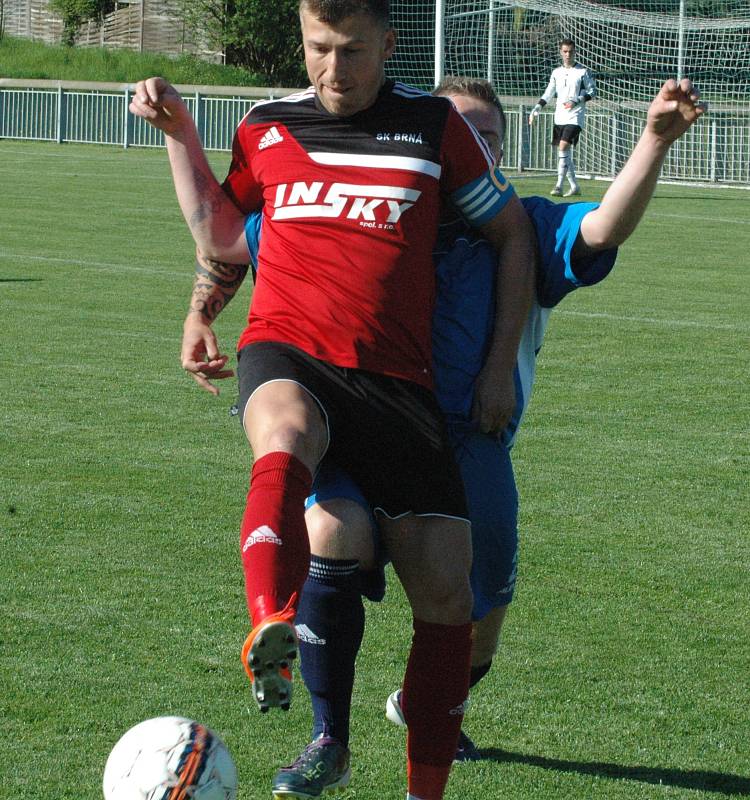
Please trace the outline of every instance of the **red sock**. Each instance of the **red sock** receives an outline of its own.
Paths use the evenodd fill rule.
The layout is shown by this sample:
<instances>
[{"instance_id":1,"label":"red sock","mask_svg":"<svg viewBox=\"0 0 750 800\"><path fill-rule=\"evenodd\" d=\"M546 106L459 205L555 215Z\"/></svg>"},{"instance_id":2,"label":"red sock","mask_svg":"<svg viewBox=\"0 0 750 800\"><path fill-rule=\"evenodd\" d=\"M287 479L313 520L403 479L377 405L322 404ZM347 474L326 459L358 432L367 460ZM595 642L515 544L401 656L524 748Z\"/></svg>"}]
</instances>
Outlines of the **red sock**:
<instances>
[{"instance_id":1,"label":"red sock","mask_svg":"<svg viewBox=\"0 0 750 800\"><path fill-rule=\"evenodd\" d=\"M304 502L310 492L312 480L310 472L304 464L293 455L283 452L272 452L257 460L253 465L246 507L242 521L240 543L245 580L247 601L251 617L256 625L268 615L283 610L295 592L299 596L309 569L310 550L304 515Z\"/></svg>"},{"instance_id":2,"label":"red sock","mask_svg":"<svg viewBox=\"0 0 750 800\"><path fill-rule=\"evenodd\" d=\"M425 800L441 800L455 754L463 718L464 706L469 690L471 639L471 623L455 626L426 622L414 619L414 634L401 697L402 709L408 726L407 749L408 792Z\"/></svg>"}]
</instances>

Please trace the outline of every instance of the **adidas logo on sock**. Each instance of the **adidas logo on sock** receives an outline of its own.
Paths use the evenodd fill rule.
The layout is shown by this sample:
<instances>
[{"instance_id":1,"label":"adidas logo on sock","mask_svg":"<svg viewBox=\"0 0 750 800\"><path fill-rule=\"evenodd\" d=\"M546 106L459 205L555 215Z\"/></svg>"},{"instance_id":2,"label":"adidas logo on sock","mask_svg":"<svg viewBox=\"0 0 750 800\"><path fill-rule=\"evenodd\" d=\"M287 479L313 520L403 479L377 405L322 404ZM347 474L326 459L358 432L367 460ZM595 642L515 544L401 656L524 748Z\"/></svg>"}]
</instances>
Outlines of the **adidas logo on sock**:
<instances>
[{"instance_id":1,"label":"adidas logo on sock","mask_svg":"<svg viewBox=\"0 0 750 800\"><path fill-rule=\"evenodd\" d=\"M283 141L283 139L276 126L272 126L262 137L258 145L258 149L261 150L273 145L277 144Z\"/></svg>"},{"instance_id":2,"label":"adidas logo on sock","mask_svg":"<svg viewBox=\"0 0 750 800\"><path fill-rule=\"evenodd\" d=\"M326 640L317 636L307 625L301 624L303 625L296 625L295 628L298 638L306 643L314 645L326 645Z\"/></svg>"},{"instance_id":3,"label":"adidas logo on sock","mask_svg":"<svg viewBox=\"0 0 750 800\"><path fill-rule=\"evenodd\" d=\"M268 543L282 546L282 541L272 529L268 525L263 525L252 532L245 541L242 552L246 552L253 545L261 543Z\"/></svg>"}]
</instances>

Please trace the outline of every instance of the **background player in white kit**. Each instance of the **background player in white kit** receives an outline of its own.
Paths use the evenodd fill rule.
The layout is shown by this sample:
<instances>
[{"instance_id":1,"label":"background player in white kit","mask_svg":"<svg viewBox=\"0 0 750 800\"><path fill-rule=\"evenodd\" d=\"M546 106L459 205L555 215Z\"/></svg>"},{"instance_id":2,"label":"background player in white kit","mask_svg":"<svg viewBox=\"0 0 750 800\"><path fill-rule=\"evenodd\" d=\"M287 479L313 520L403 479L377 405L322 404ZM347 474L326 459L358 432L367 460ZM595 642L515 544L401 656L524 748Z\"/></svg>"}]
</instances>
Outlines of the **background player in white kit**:
<instances>
[{"instance_id":1,"label":"background player in white kit","mask_svg":"<svg viewBox=\"0 0 750 800\"><path fill-rule=\"evenodd\" d=\"M558 159L557 182L550 194L558 196L562 194L563 183L567 173L570 187L565 196L579 195L580 191L576 178L571 148L576 145L584 124L585 104L596 96L596 88L594 80L588 69L576 61L575 45L571 39L563 39L560 44L560 52L563 64L552 72L547 88L529 116L529 125L533 125L534 121L544 107L553 97L557 97L554 119L552 145L558 147Z\"/></svg>"}]
</instances>

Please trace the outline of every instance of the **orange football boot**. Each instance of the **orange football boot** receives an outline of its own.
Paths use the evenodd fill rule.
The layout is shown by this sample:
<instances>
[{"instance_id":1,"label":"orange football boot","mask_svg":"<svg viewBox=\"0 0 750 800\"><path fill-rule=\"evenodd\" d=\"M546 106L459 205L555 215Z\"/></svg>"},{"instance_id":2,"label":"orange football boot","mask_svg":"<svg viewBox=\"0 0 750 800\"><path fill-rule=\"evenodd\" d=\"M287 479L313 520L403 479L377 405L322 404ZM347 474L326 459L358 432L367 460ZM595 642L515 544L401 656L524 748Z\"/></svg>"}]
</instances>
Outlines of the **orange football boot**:
<instances>
[{"instance_id":1,"label":"orange football boot","mask_svg":"<svg viewBox=\"0 0 750 800\"><path fill-rule=\"evenodd\" d=\"M251 683L253 694L263 714L271 708L279 707L283 710L289 710L292 696L292 678L290 664L297 656L298 642L294 626L296 593L283 610L265 617L250 633L244 643L241 653L243 665Z\"/></svg>"}]
</instances>

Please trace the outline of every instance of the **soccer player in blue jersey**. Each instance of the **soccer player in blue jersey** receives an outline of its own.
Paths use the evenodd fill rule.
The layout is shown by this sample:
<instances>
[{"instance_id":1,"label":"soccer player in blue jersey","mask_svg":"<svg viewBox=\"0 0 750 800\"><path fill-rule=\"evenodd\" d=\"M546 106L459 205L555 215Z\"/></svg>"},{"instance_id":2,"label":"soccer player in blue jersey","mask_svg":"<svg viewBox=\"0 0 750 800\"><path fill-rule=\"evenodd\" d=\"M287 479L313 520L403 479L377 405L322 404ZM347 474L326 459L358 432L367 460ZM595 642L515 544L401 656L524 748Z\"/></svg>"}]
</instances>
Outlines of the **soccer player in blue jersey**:
<instances>
[{"instance_id":1,"label":"soccer player in blue jersey","mask_svg":"<svg viewBox=\"0 0 750 800\"><path fill-rule=\"evenodd\" d=\"M467 494L474 546L472 687L489 671L515 584L517 545L517 494L509 452L529 400L537 357L552 308L571 290L601 281L615 265L616 248L632 233L647 206L667 149L704 111L689 80L667 82L650 107L646 128L629 161L600 203L555 203L536 196L522 201L534 224L538 245L537 297L526 324L518 354L516 377L518 403L512 419L500 438L480 433L472 419L473 385L481 366L492 321L493 253L459 218L444 221L436 252L439 291L434 320L433 345L437 395L446 418ZM296 621L301 651L303 677L312 697L314 721L312 741L293 764L278 771L272 786L275 798L316 798L326 789L345 784L349 777L349 715L355 660L365 625L360 593L376 601L382 598L384 587L372 517L355 485L344 474L323 470L318 474L307 512L313 555ZM491 86L483 81L449 77L438 87L477 128L500 160L505 123L502 109ZM246 221L247 244L254 260L260 233L260 218L251 216ZM399 690L388 697L387 714L390 720L404 724ZM462 732L456 759L473 760L479 755L471 740Z\"/></svg>"}]
</instances>

